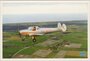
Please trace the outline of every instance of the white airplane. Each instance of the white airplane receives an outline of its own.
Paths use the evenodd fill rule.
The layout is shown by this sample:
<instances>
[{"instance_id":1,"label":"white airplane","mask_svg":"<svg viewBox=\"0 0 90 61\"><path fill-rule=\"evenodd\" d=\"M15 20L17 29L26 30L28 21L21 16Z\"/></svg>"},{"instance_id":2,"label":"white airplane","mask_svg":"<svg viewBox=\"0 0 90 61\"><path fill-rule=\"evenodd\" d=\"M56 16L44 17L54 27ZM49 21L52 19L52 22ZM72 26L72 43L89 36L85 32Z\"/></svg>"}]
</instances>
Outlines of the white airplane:
<instances>
[{"instance_id":1,"label":"white airplane","mask_svg":"<svg viewBox=\"0 0 90 61\"><path fill-rule=\"evenodd\" d=\"M35 36L47 34L46 33L56 32L54 31L60 31L65 32L67 29L66 25L64 24L61 25L61 23L58 23L56 28L40 28L37 26L29 27L28 29L24 29L19 31L21 37L22 36L31 36L32 37L32 41L35 42L36 42L36 40Z\"/></svg>"}]
</instances>

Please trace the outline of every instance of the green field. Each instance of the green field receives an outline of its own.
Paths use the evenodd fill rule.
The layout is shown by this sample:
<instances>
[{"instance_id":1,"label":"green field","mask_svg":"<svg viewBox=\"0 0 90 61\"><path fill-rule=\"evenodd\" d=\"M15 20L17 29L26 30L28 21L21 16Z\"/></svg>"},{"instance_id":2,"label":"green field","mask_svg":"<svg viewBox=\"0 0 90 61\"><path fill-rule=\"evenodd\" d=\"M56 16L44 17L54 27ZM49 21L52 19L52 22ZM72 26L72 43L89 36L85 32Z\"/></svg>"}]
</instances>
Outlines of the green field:
<instances>
[{"instance_id":1,"label":"green field","mask_svg":"<svg viewBox=\"0 0 90 61\"><path fill-rule=\"evenodd\" d=\"M46 50L50 49L53 51L48 55L44 58L54 58L54 57L60 50L71 51L84 51L88 52L87 49L88 48L87 43L87 25L68 25L68 28L67 33L58 32L50 33L54 35L52 37L52 35L47 35L39 36L35 37L37 38L37 42L35 43L34 44L31 40L31 37L27 37L25 41L21 41L21 39L18 34L18 32L3 32L3 58L12 58L14 54L20 50L21 49L25 47L30 47L26 49L21 51L22 52L17 53L19 54L28 55L32 55L32 54L40 49L46 49ZM77 43L81 44L81 47L79 48L74 48L60 47L55 46L57 47L54 46L57 44L58 43L45 47L39 45L38 47L37 44L40 43L44 42L49 39L53 39L51 38L54 36L58 38L58 42L59 40L60 42L64 40L66 40L70 42L71 43ZM85 58L88 56L83 57L77 56L69 56L68 54L63 58ZM56 52L53 50L55 49L56 47L57 52L56 50ZM49 47L52 46L52 48L52 49ZM55 48L53 48L53 47L55 47Z\"/></svg>"}]
</instances>

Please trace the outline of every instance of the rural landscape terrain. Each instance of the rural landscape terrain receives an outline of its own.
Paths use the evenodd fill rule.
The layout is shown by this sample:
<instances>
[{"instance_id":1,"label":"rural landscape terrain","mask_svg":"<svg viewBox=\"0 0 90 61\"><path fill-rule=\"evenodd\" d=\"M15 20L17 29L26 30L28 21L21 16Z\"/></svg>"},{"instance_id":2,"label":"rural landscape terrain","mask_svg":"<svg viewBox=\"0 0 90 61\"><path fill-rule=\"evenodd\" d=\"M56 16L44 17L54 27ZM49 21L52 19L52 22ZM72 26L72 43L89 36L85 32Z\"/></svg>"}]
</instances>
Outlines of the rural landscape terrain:
<instances>
[{"instance_id":1,"label":"rural landscape terrain","mask_svg":"<svg viewBox=\"0 0 90 61\"><path fill-rule=\"evenodd\" d=\"M77 20L72 21L63 21L47 22L34 22L30 23L32 22L28 23L11 23L3 24L3 42L2 40L3 46L3 58L86 58L88 57L87 53L88 55L88 49L87 51L88 46L87 43L88 45L87 34L88 34L87 31L87 20ZM59 23L65 23L67 26L67 31L65 33L61 32L56 32L48 34L42 36L38 36L36 37L37 41L34 43L32 42L31 37L28 37L24 40L26 41L21 41L21 39L19 35L19 32L18 31L22 29L26 29L31 26L35 25L41 27L57 27L57 23L61 22ZM64 44L66 40L68 42L70 43L69 46L67 46Z\"/></svg>"}]
</instances>

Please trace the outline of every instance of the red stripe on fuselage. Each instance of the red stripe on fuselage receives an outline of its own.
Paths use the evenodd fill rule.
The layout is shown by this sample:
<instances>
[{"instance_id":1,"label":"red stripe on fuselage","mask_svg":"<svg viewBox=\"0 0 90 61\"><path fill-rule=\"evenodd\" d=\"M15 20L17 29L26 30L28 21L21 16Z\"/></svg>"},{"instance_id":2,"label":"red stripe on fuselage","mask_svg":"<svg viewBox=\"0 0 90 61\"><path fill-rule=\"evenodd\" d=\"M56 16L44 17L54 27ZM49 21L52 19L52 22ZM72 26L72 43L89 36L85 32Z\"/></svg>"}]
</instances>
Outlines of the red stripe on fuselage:
<instances>
[{"instance_id":1,"label":"red stripe on fuselage","mask_svg":"<svg viewBox=\"0 0 90 61\"><path fill-rule=\"evenodd\" d=\"M22 32L19 34L24 35L29 35L31 33L35 33L33 32Z\"/></svg>"}]
</instances>

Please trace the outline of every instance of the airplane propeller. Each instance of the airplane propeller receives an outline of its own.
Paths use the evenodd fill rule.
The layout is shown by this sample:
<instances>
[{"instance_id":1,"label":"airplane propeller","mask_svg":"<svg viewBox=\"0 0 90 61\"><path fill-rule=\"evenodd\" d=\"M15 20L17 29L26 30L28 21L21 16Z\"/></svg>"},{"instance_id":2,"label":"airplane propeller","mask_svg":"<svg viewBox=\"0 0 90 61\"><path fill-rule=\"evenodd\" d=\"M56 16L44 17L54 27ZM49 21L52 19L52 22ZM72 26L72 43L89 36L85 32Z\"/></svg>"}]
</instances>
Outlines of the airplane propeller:
<instances>
[{"instance_id":1,"label":"airplane propeller","mask_svg":"<svg viewBox=\"0 0 90 61\"><path fill-rule=\"evenodd\" d=\"M21 34L19 32L19 36L21 39Z\"/></svg>"},{"instance_id":2,"label":"airplane propeller","mask_svg":"<svg viewBox=\"0 0 90 61\"><path fill-rule=\"evenodd\" d=\"M19 33L21 32L18 32L19 37L20 37L22 42L23 41L26 39L22 38L22 35ZM17 30L19 31L20 30L19 26L20 26L18 23L18 29Z\"/></svg>"}]
</instances>

